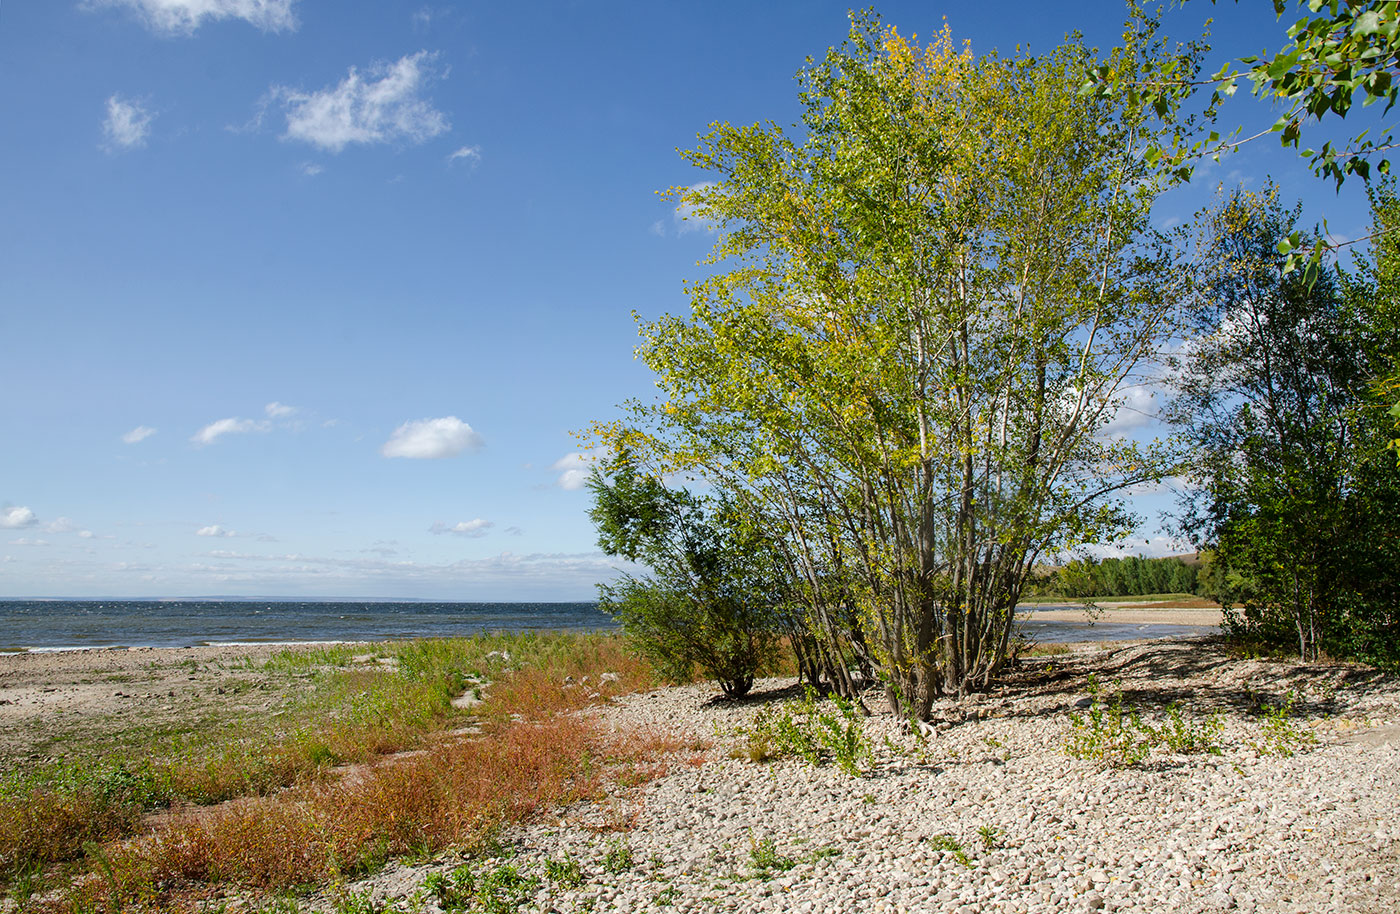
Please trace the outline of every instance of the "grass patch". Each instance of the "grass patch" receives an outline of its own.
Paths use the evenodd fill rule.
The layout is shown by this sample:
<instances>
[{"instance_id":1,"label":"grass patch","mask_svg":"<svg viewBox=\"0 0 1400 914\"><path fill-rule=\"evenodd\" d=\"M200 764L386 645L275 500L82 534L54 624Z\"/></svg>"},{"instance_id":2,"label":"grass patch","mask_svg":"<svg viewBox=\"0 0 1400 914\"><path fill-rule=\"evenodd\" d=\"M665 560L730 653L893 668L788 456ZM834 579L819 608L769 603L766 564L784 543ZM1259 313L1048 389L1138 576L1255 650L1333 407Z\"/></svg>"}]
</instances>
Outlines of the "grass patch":
<instances>
[{"instance_id":1,"label":"grass patch","mask_svg":"<svg viewBox=\"0 0 1400 914\"><path fill-rule=\"evenodd\" d=\"M0 872L8 885L24 874L67 864L72 882L70 909L108 910L115 902L160 907L172 898L199 895L225 882L270 890L330 882L374 869L390 859L482 845L502 826L548 806L594 795L617 765L641 772L644 737L626 745L608 741L580 721L559 714L608 696L655 685L650 672L615 636L530 634L384 644L364 663L365 646L336 646L275 654L261 670L293 694L278 711L196 739L147 746L148 761L130 768L99 757L47 768L0 784ZM447 733L468 717L450 702L473 682L489 681L485 702L473 709L489 738L462 740ZM146 813L171 806L163 823L143 832ZM431 750L377 765L376 759L408 749ZM346 778L331 768L351 763L362 765ZM593 684L573 687L566 676Z\"/></svg>"}]
</instances>

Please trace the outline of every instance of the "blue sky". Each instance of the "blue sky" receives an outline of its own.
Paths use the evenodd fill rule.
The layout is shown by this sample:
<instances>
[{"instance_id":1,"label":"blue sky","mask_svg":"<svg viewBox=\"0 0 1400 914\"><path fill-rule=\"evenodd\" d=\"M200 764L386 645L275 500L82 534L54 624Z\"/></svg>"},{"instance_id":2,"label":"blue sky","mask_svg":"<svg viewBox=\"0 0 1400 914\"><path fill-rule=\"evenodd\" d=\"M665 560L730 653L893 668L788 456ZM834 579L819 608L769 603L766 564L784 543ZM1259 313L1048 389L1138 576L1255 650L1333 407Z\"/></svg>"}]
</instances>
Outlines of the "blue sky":
<instances>
[{"instance_id":1,"label":"blue sky","mask_svg":"<svg viewBox=\"0 0 1400 914\"><path fill-rule=\"evenodd\" d=\"M615 564L596 552L572 432L651 388L634 357L633 309L645 316L685 309L681 280L697 275L713 236L679 218L657 191L706 179L676 155L713 121L796 120L795 70L845 37L847 9L840 3L359 3L322 0L11 0L0 7L0 120L0 429L0 596L287 595L484 600L590 599ZM884 21L925 37L947 22L978 51L1052 48L1070 28L1105 46L1118 37L1120 3L901 4L882 4ZM1218 182L1277 180L1340 236L1360 235L1366 221L1360 188L1336 195L1269 140L1208 169L1196 186L1164 200L1158 221L1186 219ZM1168 20L1172 32L1191 38L1215 14L1217 58L1282 43L1268 3L1190 4ZM1150 519L1138 543L1149 552L1167 549ZM1241 104L1239 120L1268 123L1263 105Z\"/></svg>"}]
</instances>

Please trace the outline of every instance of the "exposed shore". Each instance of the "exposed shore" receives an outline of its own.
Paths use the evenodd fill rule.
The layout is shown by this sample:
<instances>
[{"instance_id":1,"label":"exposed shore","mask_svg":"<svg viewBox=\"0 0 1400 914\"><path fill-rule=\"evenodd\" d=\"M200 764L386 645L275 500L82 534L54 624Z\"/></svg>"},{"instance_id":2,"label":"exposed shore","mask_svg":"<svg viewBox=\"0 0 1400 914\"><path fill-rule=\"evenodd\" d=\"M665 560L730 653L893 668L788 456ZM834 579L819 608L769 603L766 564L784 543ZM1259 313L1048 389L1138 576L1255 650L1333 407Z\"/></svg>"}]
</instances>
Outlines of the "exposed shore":
<instances>
[{"instance_id":1,"label":"exposed shore","mask_svg":"<svg viewBox=\"0 0 1400 914\"><path fill-rule=\"evenodd\" d=\"M605 801L571 806L502 836L514 850L512 858L472 862L479 874L507 864L538 879L526 911L887 911L1020 912L1103 911L1389 912L1400 908L1400 684L1360 666L1237 660L1210 642L1159 641L1076 645L1069 652L1031 659L990 696L937 703L933 730L922 748L873 691L865 699L874 715L865 722L876 756L862 778L792 759L760 764L747 760L739 728L796 694L789 680L764 680L744 702L722 702L712 684L697 684L627 696L585 712L617 732L664 732L686 743L646 784L614 787ZM66 740L91 739L103 729L201 714L209 719L268 711L280 698L258 661L284 645L69 652L0 656L0 761L10 764L60 755ZM1159 748L1138 768L1106 768L1065 754L1071 712L1084 713L1090 673L1156 723L1170 702L1181 702L1191 720L1221 714L1220 754L1178 755ZM439 910L422 888L431 873L451 871L457 860L391 867L339 891L369 892L404 911ZM1262 708L1275 707L1294 696L1287 727L1304 738L1292 756L1266 752ZM581 886L552 882L545 861L578 861ZM335 910L334 892L304 902L303 909Z\"/></svg>"},{"instance_id":2,"label":"exposed shore","mask_svg":"<svg viewBox=\"0 0 1400 914\"><path fill-rule=\"evenodd\" d=\"M743 748L734 728L750 723L759 710L793 694L788 681L768 680L745 702L718 702L714 687L699 684L631 696L593 713L615 729L649 728L713 743L707 750L674 756L663 776L641 787L615 790L607 803L575 806L507 836L517 848L508 864L542 879L532 902L539 911L658 911L1065 912L1392 912L1400 905L1400 684L1360 667L1234 660L1216 645L1193 642L1147 642L1121 646L1094 646L1034 662L995 693L968 704L940 702L935 732L921 753L904 726L879 708L866 725L876 746L877 764L860 779L792 759L764 764L729 757ZM1192 714L1222 714L1221 755L1155 752L1141 767L1107 769L1065 754L1070 711L1087 703L1086 677L1121 685L1127 700L1153 719L1169 701L1182 701ZM1288 757L1264 752L1256 701L1281 700L1291 691L1299 698L1289 724L1317 741ZM436 867L395 867L351 889L406 899ZM578 860L585 884L569 889L548 883L544 861ZM630 850L631 865L609 873L608 855L620 846ZM768 849L788 868L760 871L755 862ZM946 848L951 841L964 850L966 863ZM484 873L504 860L477 864Z\"/></svg>"}]
</instances>

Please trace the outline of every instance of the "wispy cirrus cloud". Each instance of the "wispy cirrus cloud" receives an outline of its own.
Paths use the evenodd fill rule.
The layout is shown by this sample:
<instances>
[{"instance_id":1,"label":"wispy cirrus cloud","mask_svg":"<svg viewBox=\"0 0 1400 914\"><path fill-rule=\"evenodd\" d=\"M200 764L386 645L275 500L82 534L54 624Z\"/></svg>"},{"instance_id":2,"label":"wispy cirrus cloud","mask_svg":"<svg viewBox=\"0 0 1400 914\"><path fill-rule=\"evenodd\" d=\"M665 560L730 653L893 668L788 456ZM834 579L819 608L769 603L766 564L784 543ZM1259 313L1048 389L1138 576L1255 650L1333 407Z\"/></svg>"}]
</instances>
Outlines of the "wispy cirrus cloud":
<instances>
[{"instance_id":1,"label":"wispy cirrus cloud","mask_svg":"<svg viewBox=\"0 0 1400 914\"><path fill-rule=\"evenodd\" d=\"M264 409L266 416L271 419L283 419L292 417L299 412L298 408L275 401L266 404Z\"/></svg>"},{"instance_id":2,"label":"wispy cirrus cloud","mask_svg":"<svg viewBox=\"0 0 1400 914\"><path fill-rule=\"evenodd\" d=\"M407 422L397 428L380 449L382 455L389 458L438 459L456 456L466 451L479 450L484 444L483 439L471 426L454 416L430 418Z\"/></svg>"},{"instance_id":3,"label":"wispy cirrus cloud","mask_svg":"<svg viewBox=\"0 0 1400 914\"><path fill-rule=\"evenodd\" d=\"M193 435L190 440L197 445L204 446L211 444L221 437L232 434L245 434L255 432L266 432L271 428L270 423L265 420L257 420L231 417L214 421L205 426Z\"/></svg>"},{"instance_id":4,"label":"wispy cirrus cloud","mask_svg":"<svg viewBox=\"0 0 1400 914\"><path fill-rule=\"evenodd\" d=\"M199 528L195 531L195 535L203 537L219 537L219 538L236 536L236 532L225 528L217 524Z\"/></svg>"},{"instance_id":5,"label":"wispy cirrus cloud","mask_svg":"<svg viewBox=\"0 0 1400 914\"><path fill-rule=\"evenodd\" d=\"M114 94L106 100L106 116L102 124L103 142L100 147L110 153L144 147L148 136L154 115L139 101L125 99L119 94Z\"/></svg>"},{"instance_id":6,"label":"wispy cirrus cloud","mask_svg":"<svg viewBox=\"0 0 1400 914\"><path fill-rule=\"evenodd\" d=\"M121 436L121 440L127 444L136 444L156 434L157 430L156 428L141 425L125 433Z\"/></svg>"},{"instance_id":7,"label":"wispy cirrus cloud","mask_svg":"<svg viewBox=\"0 0 1400 914\"><path fill-rule=\"evenodd\" d=\"M293 31L299 26L293 10L296 0L87 0L90 7L115 7L128 9L151 30L166 35L191 35L207 20L241 20L263 31L270 32Z\"/></svg>"},{"instance_id":8,"label":"wispy cirrus cloud","mask_svg":"<svg viewBox=\"0 0 1400 914\"><path fill-rule=\"evenodd\" d=\"M446 158L447 162L452 163L463 159L468 164L474 166L481 160L480 146L462 146L450 154Z\"/></svg>"},{"instance_id":9,"label":"wispy cirrus cloud","mask_svg":"<svg viewBox=\"0 0 1400 914\"><path fill-rule=\"evenodd\" d=\"M448 525L442 522L435 522L429 527L429 532L437 535L448 534L474 538L478 538L487 535L488 529L494 526L493 522L480 518L462 522L452 525Z\"/></svg>"},{"instance_id":10,"label":"wispy cirrus cloud","mask_svg":"<svg viewBox=\"0 0 1400 914\"><path fill-rule=\"evenodd\" d=\"M303 142L336 154L348 146L400 142L420 143L450 130L449 119L422 95L429 83L439 76L436 53L423 50L392 63L376 63L362 71L352 66L345 78L336 85L312 92L274 85L266 99L281 104L287 123L282 139Z\"/></svg>"}]
</instances>

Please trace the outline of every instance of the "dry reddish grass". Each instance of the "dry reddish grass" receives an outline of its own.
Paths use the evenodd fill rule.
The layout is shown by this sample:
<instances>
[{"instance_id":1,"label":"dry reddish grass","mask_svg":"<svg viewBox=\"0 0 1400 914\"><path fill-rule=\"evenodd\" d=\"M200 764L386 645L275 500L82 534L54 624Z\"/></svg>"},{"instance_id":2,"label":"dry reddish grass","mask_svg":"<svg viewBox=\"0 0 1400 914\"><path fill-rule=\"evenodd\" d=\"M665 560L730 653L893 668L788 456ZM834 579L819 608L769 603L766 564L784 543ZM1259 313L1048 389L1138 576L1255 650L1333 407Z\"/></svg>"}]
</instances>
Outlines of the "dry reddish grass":
<instances>
[{"instance_id":1,"label":"dry reddish grass","mask_svg":"<svg viewBox=\"0 0 1400 914\"><path fill-rule=\"evenodd\" d=\"M247 747L232 746L225 757L207 759L204 768L186 767L182 794L214 800L241 794L216 806L186 807L147 821L145 833L131 839L135 822L84 832L81 823L98 821L91 809L36 808L28 834L13 837L9 846L27 847L48 859L62 859L63 847L40 848L45 825L70 823L52 834L71 853L74 833L89 842L87 857L54 909L62 911L188 910L231 885L272 891L330 881L370 870L398 855L435 853L453 846L470 851L505 825L575 800L600 796L605 781L639 784L665 773L660 758L698 745L658 733L608 734L570 712L607 697L653 686L653 671L617 638L560 639L530 643L529 668L497 676L477 710L487 734L467 741L431 731L432 720L415 721L373 732L373 720L339 720L334 730L288 734L287 745L270 747L250 764ZM316 757L359 762L351 775L329 782L330 764L307 765ZM324 751L308 751L307 737L326 742ZM400 752L406 746L425 747L413 753ZM15 814L0 821L25 822ZM375 753L400 753L376 760Z\"/></svg>"}]
</instances>

